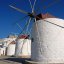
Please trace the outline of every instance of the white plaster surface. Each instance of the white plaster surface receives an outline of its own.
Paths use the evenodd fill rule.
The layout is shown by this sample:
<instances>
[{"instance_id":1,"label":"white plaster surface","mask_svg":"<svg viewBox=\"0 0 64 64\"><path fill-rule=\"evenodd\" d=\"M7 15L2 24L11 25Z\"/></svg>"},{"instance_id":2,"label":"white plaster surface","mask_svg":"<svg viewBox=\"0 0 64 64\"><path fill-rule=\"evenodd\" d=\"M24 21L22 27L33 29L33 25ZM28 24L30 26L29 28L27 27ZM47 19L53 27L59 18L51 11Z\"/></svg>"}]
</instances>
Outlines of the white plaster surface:
<instances>
[{"instance_id":1,"label":"white plaster surface","mask_svg":"<svg viewBox=\"0 0 64 64\"><path fill-rule=\"evenodd\" d=\"M15 53L15 44L9 44L7 48L7 55L10 56L14 55Z\"/></svg>"},{"instance_id":2,"label":"white plaster surface","mask_svg":"<svg viewBox=\"0 0 64 64\"><path fill-rule=\"evenodd\" d=\"M6 48L4 47L2 48L0 48L0 56L3 55L5 55Z\"/></svg>"},{"instance_id":3,"label":"white plaster surface","mask_svg":"<svg viewBox=\"0 0 64 64\"><path fill-rule=\"evenodd\" d=\"M33 61L43 62L47 63L45 62L50 63L64 63L64 28L62 28L52 24L45 21L43 20L46 20L61 26L64 26L64 20L57 18L46 18L48 19L40 20L36 21L37 25L37 29L36 26L35 22L32 30L32 37L34 40L31 45L31 51L32 49L31 58Z\"/></svg>"},{"instance_id":4,"label":"white plaster surface","mask_svg":"<svg viewBox=\"0 0 64 64\"><path fill-rule=\"evenodd\" d=\"M31 40L29 39L18 39L16 43L16 48L15 55L18 56L31 56Z\"/></svg>"}]
</instances>

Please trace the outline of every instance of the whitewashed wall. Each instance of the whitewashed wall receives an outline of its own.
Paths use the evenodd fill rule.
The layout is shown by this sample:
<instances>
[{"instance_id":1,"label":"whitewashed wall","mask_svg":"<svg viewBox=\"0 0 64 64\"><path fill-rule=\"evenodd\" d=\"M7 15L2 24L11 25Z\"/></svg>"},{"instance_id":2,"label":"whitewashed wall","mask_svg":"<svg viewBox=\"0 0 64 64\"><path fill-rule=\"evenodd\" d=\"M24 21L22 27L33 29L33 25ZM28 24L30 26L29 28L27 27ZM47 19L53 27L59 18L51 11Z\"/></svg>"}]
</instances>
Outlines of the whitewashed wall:
<instances>
[{"instance_id":1,"label":"whitewashed wall","mask_svg":"<svg viewBox=\"0 0 64 64\"><path fill-rule=\"evenodd\" d=\"M32 30L32 35L33 41L31 45L31 49L32 47L31 51L32 51L31 55L31 59L34 61L40 62L51 63L63 63L64 61L64 28L62 28L52 24L45 21L43 20L46 20L61 26L64 26L64 20L57 18L46 18L48 19L40 20L36 21L37 25L37 29L35 23Z\"/></svg>"},{"instance_id":2,"label":"whitewashed wall","mask_svg":"<svg viewBox=\"0 0 64 64\"><path fill-rule=\"evenodd\" d=\"M7 48L7 56L11 56L15 55L15 45L17 44L9 44Z\"/></svg>"},{"instance_id":3,"label":"whitewashed wall","mask_svg":"<svg viewBox=\"0 0 64 64\"><path fill-rule=\"evenodd\" d=\"M6 49L5 47L1 48L0 49L0 56L1 56L5 55Z\"/></svg>"},{"instance_id":4,"label":"whitewashed wall","mask_svg":"<svg viewBox=\"0 0 64 64\"><path fill-rule=\"evenodd\" d=\"M6 46L8 46L11 42L16 40L16 38L4 38L3 41L6 42Z\"/></svg>"},{"instance_id":5,"label":"whitewashed wall","mask_svg":"<svg viewBox=\"0 0 64 64\"><path fill-rule=\"evenodd\" d=\"M16 48L15 55L18 56L31 56L31 40L29 39L18 39L16 43Z\"/></svg>"}]
</instances>

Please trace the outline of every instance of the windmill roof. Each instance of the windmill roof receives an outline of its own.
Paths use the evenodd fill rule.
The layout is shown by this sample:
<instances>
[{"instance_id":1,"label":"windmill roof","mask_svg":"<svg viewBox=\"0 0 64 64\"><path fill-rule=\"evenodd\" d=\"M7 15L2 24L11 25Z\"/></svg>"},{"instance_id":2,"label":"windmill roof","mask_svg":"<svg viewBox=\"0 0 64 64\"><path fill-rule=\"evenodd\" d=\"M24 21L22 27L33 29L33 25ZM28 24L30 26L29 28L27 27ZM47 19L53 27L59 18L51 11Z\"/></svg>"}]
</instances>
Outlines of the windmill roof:
<instances>
[{"instance_id":1,"label":"windmill roof","mask_svg":"<svg viewBox=\"0 0 64 64\"><path fill-rule=\"evenodd\" d=\"M17 42L13 41L9 44L17 44L15 43Z\"/></svg>"},{"instance_id":2,"label":"windmill roof","mask_svg":"<svg viewBox=\"0 0 64 64\"><path fill-rule=\"evenodd\" d=\"M29 36L30 35L19 35L18 39L27 39Z\"/></svg>"},{"instance_id":3,"label":"windmill roof","mask_svg":"<svg viewBox=\"0 0 64 64\"><path fill-rule=\"evenodd\" d=\"M44 14L41 14L37 15L36 20L44 19L47 18L54 18L56 17L48 13Z\"/></svg>"}]
</instances>

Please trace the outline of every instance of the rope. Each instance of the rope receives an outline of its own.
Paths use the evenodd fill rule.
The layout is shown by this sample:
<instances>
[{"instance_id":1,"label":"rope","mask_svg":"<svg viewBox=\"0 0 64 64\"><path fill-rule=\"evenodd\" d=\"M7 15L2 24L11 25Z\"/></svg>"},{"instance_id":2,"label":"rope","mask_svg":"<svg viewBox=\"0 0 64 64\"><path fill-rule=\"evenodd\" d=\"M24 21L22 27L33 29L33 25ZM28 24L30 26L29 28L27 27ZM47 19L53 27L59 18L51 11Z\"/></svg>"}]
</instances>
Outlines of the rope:
<instances>
[{"instance_id":1,"label":"rope","mask_svg":"<svg viewBox=\"0 0 64 64\"><path fill-rule=\"evenodd\" d=\"M64 26L61 26L59 25L46 20L43 21L45 21L52 24L57 26L61 28L64 28Z\"/></svg>"},{"instance_id":2,"label":"rope","mask_svg":"<svg viewBox=\"0 0 64 64\"><path fill-rule=\"evenodd\" d=\"M32 12L34 12L34 8L35 6L36 0L35 0L32 8Z\"/></svg>"},{"instance_id":3,"label":"rope","mask_svg":"<svg viewBox=\"0 0 64 64\"><path fill-rule=\"evenodd\" d=\"M24 32L25 29L29 23L27 22L24 27L21 33L20 34Z\"/></svg>"},{"instance_id":4,"label":"rope","mask_svg":"<svg viewBox=\"0 0 64 64\"><path fill-rule=\"evenodd\" d=\"M34 21L31 28L29 31L29 34L31 38L31 34L30 34L33 27Z\"/></svg>"},{"instance_id":5,"label":"rope","mask_svg":"<svg viewBox=\"0 0 64 64\"><path fill-rule=\"evenodd\" d=\"M28 22L26 30L26 35L28 32L29 25L31 21L31 17Z\"/></svg>"},{"instance_id":6,"label":"rope","mask_svg":"<svg viewBox=\"0 0 64 64\"><path fill-rule=\"evenodd\" d=\"M22 32L22 27L17 23L16 22L17 26L21 29ZM23 33L25 33L24 30Z\"/></svg>"},{"instance_id":7,"label":"rope","mask_svg":"<svg viewBox=\"0 0 64 64\"><path fill-rule=\"evenodd\" d=\"M32 7L31 0L29 0L29 2L32 10Z\"/></svg>"}]
</instances>

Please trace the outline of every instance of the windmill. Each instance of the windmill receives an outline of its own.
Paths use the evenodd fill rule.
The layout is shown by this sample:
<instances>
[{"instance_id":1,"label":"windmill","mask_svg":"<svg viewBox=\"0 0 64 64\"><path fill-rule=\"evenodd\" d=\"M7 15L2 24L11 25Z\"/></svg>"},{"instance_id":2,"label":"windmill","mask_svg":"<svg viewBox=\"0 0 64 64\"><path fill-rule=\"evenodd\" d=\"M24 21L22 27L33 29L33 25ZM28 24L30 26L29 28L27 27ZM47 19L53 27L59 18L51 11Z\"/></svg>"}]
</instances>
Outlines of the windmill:
<instances>
[{"instance_id":1,"label":"windmill","mask_svg":"<svg viewBox=\"0 0 64 64\"><path fill-rule=\"evenodd\" d=\"M35 9L34 8L36 4L36 1L38 0L34 0L34 3L32 7L31 0L29 0L30 5L32 10L31 13L25 11L15 7L11 5L9 5L10 7L18 11L27 15L26 17L29 16L29 19L25 25L25 27L23 28L21 33L20 34L24 32L26 27L26 33L28 30L28 28L30 24L30 21L31 23L33 19L33 23L35 23L37 31L38 31L38 26L36 22L36 18L40 19L42 19L35 14ZM49 7L53 5L55 3L59 1L60 0L55 0L55 1L51 3L47 6L44 6L43 9L45 10ZM45 20L46 22L51 23L55 25L57 24L55 24L53 23ZM38 34L39 36L39 31ZM24 18L25 20L25 17ZM59 25L57 25L57 26L58 26ZM39 38L38 37L38 39L39 39ZM41 44L40 43L40 45L41 45Z\"/></svg>"},{"instance_id":2,"label":"windmill","mask_svg":"<svg viewBox=\"0 0 64 64\"><path fill-rule=\"evenodd\" d=\"M27 27L26 31L28 31L29 23L30 25L31 20L35 18L34 13L34 8L36 1L37 0L34 1L34 5L32 7L31 1L29 0L32 11L31 13L26 12L15 7L10 5L10 7L12 7L14 9L18 10L18 11L23 13L26 14L28 14L26 15L30 17L27 23L26 23L24 28L23 29L19 26L21 25L17 24L19 28L21 28L23 34L24 31L26 26ZM23 42L21 49L23 48L24 43ZM24 16L24 18L25 18L25 17ZM31 32L31 29L30 30ZM25 33L26 33L26 32L25 31ZM30 35L30 32L29 33ZM23 39L23 41L24 41L24 40ZM21 50L21 51L22 51L23 50Z\"/></svg>"},{"instance_id":3,"label":"windmill","mask_svg":"<svg viewBox=\"0 0 64 64\"><path fill-rule=\"evenodd\" d=\"M22 19L22 20L26 18L28 15L30 17L26 24L25 23L25 27L23 28L21 33L23 33L23 32L25 29L26 27L26 33L28 31L28 27L29 27L31 21L34 20L36 22L35 18L36 19L37 18L42 19L35 14L35 9L34 8L36 4L37 0L34 0L34 4L32 6L31 1L32 0L29 0L30 5L32 10L31 13L25 11L18 8L11 5L9 5L10 7L20 12L21 13L25 14L27 15L23 18ZM45 10L49 7L58 2L60 0L55 0L57 1L54 1L48 5L47 6L43 6L43 10ZM43 2L45 2L44 0ZM46 20L45 19L45 21L46 21Z\"/></svg>"}]
</instances>

